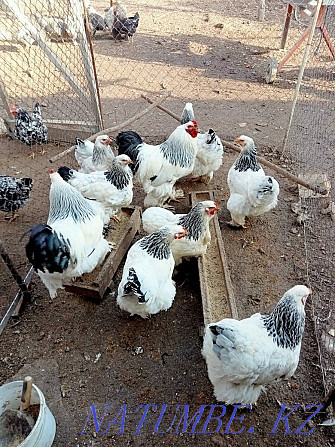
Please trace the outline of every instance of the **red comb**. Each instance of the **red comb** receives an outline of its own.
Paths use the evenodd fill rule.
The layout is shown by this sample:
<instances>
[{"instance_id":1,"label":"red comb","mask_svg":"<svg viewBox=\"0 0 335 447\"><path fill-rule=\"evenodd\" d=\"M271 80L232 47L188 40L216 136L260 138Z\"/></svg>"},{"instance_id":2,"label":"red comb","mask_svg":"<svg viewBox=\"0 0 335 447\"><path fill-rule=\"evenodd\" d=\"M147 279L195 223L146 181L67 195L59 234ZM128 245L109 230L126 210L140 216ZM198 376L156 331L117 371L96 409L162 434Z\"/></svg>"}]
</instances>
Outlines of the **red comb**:
<instances>
[{"instance_id":1,"label":"red comb","mask_svg":"<svg viewBox=\"0 0 335 447\"><path fill-rule=\"evenodd\" d=\"M51 174L55 173L55 170L54 169L50 169L49 173L50 171L50 175Z\"/></svg>"}]
</instances>

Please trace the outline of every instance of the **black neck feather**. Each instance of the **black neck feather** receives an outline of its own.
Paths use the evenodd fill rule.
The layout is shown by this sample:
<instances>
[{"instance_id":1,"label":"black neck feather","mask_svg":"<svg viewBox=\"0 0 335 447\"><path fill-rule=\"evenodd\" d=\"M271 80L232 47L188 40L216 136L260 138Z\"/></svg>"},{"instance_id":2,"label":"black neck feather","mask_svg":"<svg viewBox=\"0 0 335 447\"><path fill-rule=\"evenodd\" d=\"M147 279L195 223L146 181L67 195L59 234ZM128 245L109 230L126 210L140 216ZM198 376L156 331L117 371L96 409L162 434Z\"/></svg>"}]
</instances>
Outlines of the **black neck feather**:
<instances>
[{"instance_id":1,"label":"black neck feather","mask_svg":"<svg viewBox=\"0 0 335 447\"><path fill-rule=\"evenodd\" d=\"M262 316L265 328L267 329L268 335L272 337L279 347L288 348L292 350L300 344L304 330L305 322L305 316L298 312L294 302L289 295L281 300L271 314Z\"/></svg>"}]
</instances>

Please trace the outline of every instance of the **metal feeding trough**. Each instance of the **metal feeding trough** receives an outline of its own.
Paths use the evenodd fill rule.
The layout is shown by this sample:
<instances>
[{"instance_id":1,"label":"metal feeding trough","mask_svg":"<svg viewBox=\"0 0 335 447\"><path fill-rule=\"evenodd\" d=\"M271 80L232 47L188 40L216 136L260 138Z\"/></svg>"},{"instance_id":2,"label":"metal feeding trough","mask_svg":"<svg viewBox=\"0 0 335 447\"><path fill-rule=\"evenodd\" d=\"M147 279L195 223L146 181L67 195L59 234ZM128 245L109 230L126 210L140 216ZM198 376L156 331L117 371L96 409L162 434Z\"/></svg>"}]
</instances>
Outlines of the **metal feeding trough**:
<instances>
[{"instance_id":1,"label":"metal feeding trough","mask_svg":"<svg viewBox=\"0 0 335 447\"><path fill-rule=\"evenodd\" d=\"M198 262L199 276L205 326L210 323L219 321L224 318L238 318L237 309L225 251L220 227L217 215L210 221L211 242L207 249L206 254L198 258ZM190 194L192 207L201 201L208 200L215 200L213 191L205 191L203 192L193 192Z\"/></svg>"},{"instance_id":2,"label":"metal feeding trough","mask_svg":"<svg viewBox=\"0 0 335 447\"><path fill-rule=\"evenodd\" d=\"M109 255L105 258L104 262L92 272L84 275L73 282L65 284L65 291L85 296L98 301L102 299L111 283L114 275L140 227L141 223L141 207L124 207L118 212L119 223L113 223L113 227L106 239L113 244L113 248Z\"/></svg>"}]
</instances>

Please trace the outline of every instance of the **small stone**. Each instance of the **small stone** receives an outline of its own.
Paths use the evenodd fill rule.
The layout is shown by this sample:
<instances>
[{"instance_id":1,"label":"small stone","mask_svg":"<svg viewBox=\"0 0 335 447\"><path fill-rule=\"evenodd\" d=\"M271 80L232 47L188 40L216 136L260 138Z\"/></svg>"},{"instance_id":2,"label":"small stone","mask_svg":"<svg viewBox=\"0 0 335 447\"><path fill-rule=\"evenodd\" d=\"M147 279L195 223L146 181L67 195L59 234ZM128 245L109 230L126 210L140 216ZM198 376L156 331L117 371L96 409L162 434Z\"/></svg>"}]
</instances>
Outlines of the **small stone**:
<instances>
[{"instance_id":1,"label":"small stone","mask_svg":"<svg viewBox=\"0 0 335 447\"><path fill-rule=\"evenodd\" d=\"M64 398L68 396L68 395L71 390L71 388L66 384L62 384L60 388L62 397Z\"/></svg>"},{"instance_id":2,"label":"small stone","mask_svg":"<svg viewBox=\"0 0 335 447\"><path fill-rule=\"evenodd\" d=\"M90 355L86 353L83 354L85 360L89 361L90 359Z\"/></svg>"},{"instance_id":3,"label":"small stone","mask_svg":"<svg viewBox=\"0 0 335 447\"><path fill-rule=\"evenodd\" d=\"M97 363L101 357L102 354L100 353L98 353L95 358L94 363Z\"/></svg>"},{"instance_id":4,"label":"small stone","mask_svg":"<svg viewBox=\"0 0 335 447\"><path fill-rule=\"evenodd\" d=\"M239 123L239 126L242 127L246 127L247 125L247 123Z\"/></svg>"},{"instance_id":5,"label":"small stone","mask_svg":"<svg viewBox=\"0 0 335 447\"><path fill-rule=\"evenodd\" d=\"M144 351L142 347L136 347L134 351L135 355L138 355L143 353Z\"/></svg>"},{"instance_id":6,"label":"small stone","mask_svg":"<svg viewBox=\"0 0 335 447\"><path fill-rule=\"evenodd\" d=\"M290 231L291 233L296 234L300 231L295 227L292 227Z\"/></svg>"}]
</instances>

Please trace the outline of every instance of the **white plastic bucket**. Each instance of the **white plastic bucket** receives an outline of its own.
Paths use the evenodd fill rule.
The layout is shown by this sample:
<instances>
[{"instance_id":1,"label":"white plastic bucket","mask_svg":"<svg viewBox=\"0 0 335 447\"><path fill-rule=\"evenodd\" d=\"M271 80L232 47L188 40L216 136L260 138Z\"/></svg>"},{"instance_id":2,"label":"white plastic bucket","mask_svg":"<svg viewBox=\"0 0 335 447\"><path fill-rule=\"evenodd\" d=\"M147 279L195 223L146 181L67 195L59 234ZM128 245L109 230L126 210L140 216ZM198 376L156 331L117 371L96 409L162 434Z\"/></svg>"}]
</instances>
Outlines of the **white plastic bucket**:
<instances>
[{"instance_id":1,"label":"white plastic bucket","mask_svg":"<svg viewBox=\"0 0 335 447\"><path fill-rule=\"evenodd\" d=\"M51 447L56 433L56 423L53 415L46 404L44 396L38 387L33 383L30 404L40 404L40 409L39 414L35 424L31 432L22 443L20 443L18 447ZM2 414L5 410L10 409L16 410L20 408L23 381L15 381L6 384L0 387L0 414Z\"/></svg>"}]
</instances>

